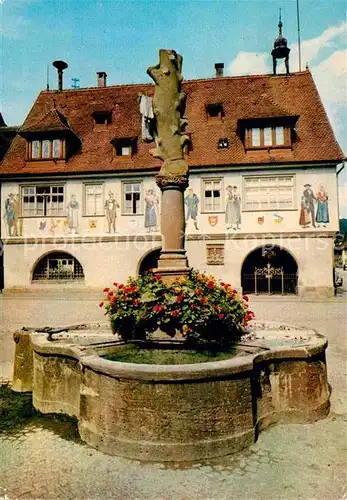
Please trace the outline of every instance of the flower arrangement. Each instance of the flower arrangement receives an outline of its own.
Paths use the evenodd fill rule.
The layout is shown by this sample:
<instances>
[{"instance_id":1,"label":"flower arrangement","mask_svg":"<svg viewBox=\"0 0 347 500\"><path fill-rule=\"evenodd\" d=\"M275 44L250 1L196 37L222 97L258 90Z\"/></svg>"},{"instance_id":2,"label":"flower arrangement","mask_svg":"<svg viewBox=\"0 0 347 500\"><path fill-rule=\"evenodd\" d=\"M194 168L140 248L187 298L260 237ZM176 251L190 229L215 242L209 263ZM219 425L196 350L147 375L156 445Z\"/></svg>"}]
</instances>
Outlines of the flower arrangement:
<instances>
[{"instance_id":1,"label":"flower arrangement","mask_svg":"<svg viewBox=\"0 0 347 500\"><path fill-rule=\"evenodd\" d=\"M158 328L172 336L179 330L188 345L207 345L227 346L238 340L242 332L242 327L247 326L249 320L253 319L254 315L249 309L247 296L242 296L228 284L223 283L208 275L192 271L189 276L180 278L170 283L164 283L159 274L150 272L137 278L129 278L125 284L113 283L112 287L104 289L105 299L100 303L100 307L104 307L110 319L113 331L118 333L123 340L149 340L151 336Z\"/></svg>"}]
</instances>

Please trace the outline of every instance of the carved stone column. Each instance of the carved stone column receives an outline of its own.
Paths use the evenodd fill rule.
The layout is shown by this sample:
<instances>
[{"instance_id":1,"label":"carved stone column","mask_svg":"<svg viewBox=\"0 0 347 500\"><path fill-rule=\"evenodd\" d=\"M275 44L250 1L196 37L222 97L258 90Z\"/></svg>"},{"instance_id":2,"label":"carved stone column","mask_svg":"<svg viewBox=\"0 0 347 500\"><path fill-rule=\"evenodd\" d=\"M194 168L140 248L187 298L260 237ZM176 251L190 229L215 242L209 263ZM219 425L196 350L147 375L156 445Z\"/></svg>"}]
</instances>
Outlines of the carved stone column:
<instances>
[{"instance_id":1,"label":"carved stone column","mask_svg":"<svg viewBox=\"0 0 347 500\"><path fill-rule=\"evenodd\" d=\"M156 148L151 151L152 155L164 161L156 181L162 192L162 210L161 219L162 249L158 264L158 270L165 281L171 281L177 277L183 276L189 273L188 263L184 247L185 237L184 192L188 185L188 166L184 159L183 148L188 139L184 132L188 121L183 117L185 108L185 94L181 92L181 80L182 57L172 50L161 49L159 52L160 64L149 68L147 72L155 82L155 92L153 100L153 109L156 120Z\"/></svg>"}]
</instances>

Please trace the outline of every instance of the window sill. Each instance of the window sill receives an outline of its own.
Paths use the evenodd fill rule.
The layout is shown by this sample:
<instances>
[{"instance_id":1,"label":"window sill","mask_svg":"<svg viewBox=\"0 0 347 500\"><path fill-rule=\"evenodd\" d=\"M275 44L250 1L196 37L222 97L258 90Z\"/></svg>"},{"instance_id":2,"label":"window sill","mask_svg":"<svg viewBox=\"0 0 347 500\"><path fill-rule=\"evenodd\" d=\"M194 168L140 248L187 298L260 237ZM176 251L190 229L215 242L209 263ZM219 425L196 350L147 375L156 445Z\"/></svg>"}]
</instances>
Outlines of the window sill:
<instances>
[{"instance_id":1,"label":"window sill","mask_svg":"<svg viewBox=\"0 0 347 500\"><path fill-rule=\"evenodd\" d=\"M144 214L145 213L141 213L131 214L121 213L121 216L130 217L128 216L132 217L143 216Z\"/></svg>"},{"instance_id":2,"label":"window sill","mask_svg":"<svg viewBox=\"0 0 347 500\"><path fill-rule=\"evenodd\" d=\"M275 212L273 211L282 212L286 212L293 211L291 212L296 212L300 209L294 208L268 208L264 209L242 209L243 214L244 213L259 212Z\"/></svg>"},{"instance_id":3,"label":"window sill","mask_svg":"<svg viewBox=\"0 0 347 500\"><path fill-rule=\"evenodd\" d=\"M61 161L66 161L66 157L51 157L47 158L26 158L26 162L35 162L33 163L39 162L43 162L47 161L52 162L52 161L56 162Z\"/></svg>"},{"instance_id":4,"label":"window sill","mask_svg":"<svg viewBox=\"0 0 347 500\"><path fill-rule=\"evenodd\" d=\"M87 217L89 218L93 217L91 218L100 218L105 217L105 214L83 214L82 217L87 218Z\"/></svg>"},{"instance_id":5,"label":"window sill","mask_svg":"<svg viewBox=\"0 0 347 500\"><path fill-rule=\"evenodd\" d=\"M274 150L274 151L279 150L290 150L292 149L292 145L288 145L279 145L261 146L249 147L245 147L246 152L251 151L266 151L270 152Z\"/></svg>"},{"instance_id":6,"label":"window sill","mask_svg":"<svg viewBox=\"0 0 347 500\"><path fill-rule=\"evenodd\" d=\"M200 214L210 215L221 214L225 214L225 210L221 210L219 211L201 211Z\"/></svg>"},{"instance_id":7,"label":"window sill","mask_svg":"<svg viewBox=\"0 0 347 500\"><path fill-rule=\"evenodd\" d=\"M18 219L56 219L60 218L61 219L65 219L66 217L66 215L22 215L18 217L20 218Z\"/></svg>"}]
</instances>

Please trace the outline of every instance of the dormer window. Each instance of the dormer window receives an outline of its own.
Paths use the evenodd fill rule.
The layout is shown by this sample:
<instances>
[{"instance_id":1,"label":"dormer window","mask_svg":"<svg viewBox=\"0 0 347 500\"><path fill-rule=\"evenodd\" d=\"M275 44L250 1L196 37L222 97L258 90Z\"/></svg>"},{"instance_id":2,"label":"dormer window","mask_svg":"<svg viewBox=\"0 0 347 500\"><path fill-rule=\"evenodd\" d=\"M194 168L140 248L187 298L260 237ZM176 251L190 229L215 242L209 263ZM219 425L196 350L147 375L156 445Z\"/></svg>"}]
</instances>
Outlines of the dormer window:
<instances>
[{"instance_id":1,"label":"dormer window","mask_svg":"<svg viewBox=\"0 0 347 500\"><path fill-rule=\"evenodd\" d=\"M246 149L250 149L255 148L260 149L264 149L280 147L290 147L290 130L283 126L268 126L264 127L254 127L246 129L245 141L245 145Z\"/></svg>"},{"instance_id":2,"label":"dormer window","mask_svg":"<svg viewBox=\"0 0 347 500\"><path fill-rule=\"evenodd\" d=\"M92 117L94 118L94 122L96 126L104 125L105 126L111 123L112 121L112 112L110 111L96 111L92 113Z\"/></svg>"},{"instance_id":3,"label":"dormer window","mask_svg":"<svg viewBox=\"0 0 347 500\"><path fill-rule=\"evenodd\" d=\"M124 138L120 139L114 139L112 142L114 146L115 154L118 158L119 157L131 158L132 156L136 151L136 139L134 138Z\"/></svg>"},{"instance_id":4,"label":"dormer window","mask_svg":"<svg viewBox=\"0 0 347 500\"><path fill-rule=\"evenodd\" d=\"M53 159L61 159L65 158L65 139L42 139L40 140L36 139L28 142L28 159L36 160Z\"/></svg>"},{"instance_id":5,"label":"dormer window","mask_svg":"<svg viewBox=\"0 0 347 500\"><path fill-rule=\"evenodd\" d=\"M211 104L207 104L206 107L206 112L209 119L220 119L224 116L223 109L223 104L221 103L215 103Z\"/></svg>"}]
</instances>

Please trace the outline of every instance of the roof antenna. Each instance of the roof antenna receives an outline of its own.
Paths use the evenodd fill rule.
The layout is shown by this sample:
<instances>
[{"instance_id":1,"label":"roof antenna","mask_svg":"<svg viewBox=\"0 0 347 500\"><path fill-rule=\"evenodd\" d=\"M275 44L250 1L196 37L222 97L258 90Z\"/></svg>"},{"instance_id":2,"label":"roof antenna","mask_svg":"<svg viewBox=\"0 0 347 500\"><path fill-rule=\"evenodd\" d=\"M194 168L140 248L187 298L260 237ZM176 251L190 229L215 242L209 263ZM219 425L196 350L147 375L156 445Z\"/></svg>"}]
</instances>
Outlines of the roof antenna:
<instances>
[{"instance_id":1,"label":"roof antenna","mask_svg":"<svg viewBox=\"0 0 347 500\"><path fill-rule=\"evenodd\" d=\"M49 90L50 86L49 88L49 64L47 64L47 79L46 90Z\"/></svg>"}]
</instances>

